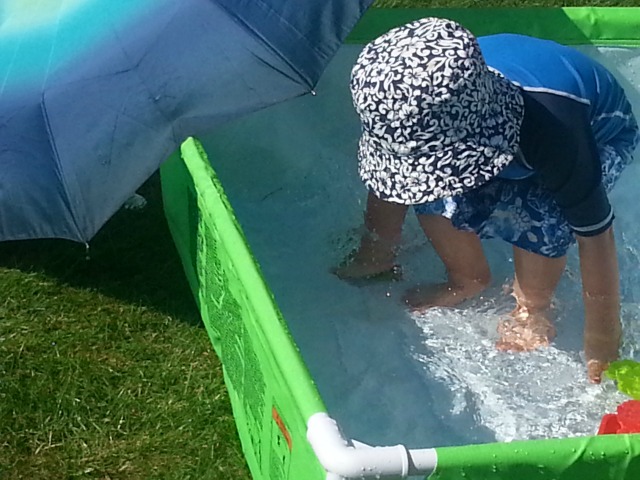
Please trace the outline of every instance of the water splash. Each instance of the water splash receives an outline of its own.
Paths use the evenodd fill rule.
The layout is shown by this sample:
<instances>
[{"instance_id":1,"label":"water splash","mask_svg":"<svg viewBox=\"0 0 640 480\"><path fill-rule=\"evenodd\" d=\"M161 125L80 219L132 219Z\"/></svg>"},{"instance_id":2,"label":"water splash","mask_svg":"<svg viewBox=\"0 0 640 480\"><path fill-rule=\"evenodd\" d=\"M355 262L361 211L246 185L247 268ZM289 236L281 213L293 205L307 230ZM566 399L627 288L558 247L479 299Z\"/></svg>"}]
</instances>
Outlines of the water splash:
<instances>
[{"instance_id":1,"label":"water splash","mask_svg":"<svg viewBox=\"0 0 640 480\"><path fill-rule=\"evenodd\" d=\"M497 351L494 346L497 337L496 330L498 319L506 313L504 307L457 310L435 309L413 317L423 333L422 342L429 353L415 353L414 358L422 364L426 374L449 385L455 399L449 410L452 416L470 408L477 410L476 421L494 432L497 440L502 441L542 438L555 438L595 434L604 411L614 411L616 406L628 398L617 392L611 381L600 385L587 384L584 363L578 353L560 350L554 346L527 353L506 353Z\"/></svg>"}]
</instances>

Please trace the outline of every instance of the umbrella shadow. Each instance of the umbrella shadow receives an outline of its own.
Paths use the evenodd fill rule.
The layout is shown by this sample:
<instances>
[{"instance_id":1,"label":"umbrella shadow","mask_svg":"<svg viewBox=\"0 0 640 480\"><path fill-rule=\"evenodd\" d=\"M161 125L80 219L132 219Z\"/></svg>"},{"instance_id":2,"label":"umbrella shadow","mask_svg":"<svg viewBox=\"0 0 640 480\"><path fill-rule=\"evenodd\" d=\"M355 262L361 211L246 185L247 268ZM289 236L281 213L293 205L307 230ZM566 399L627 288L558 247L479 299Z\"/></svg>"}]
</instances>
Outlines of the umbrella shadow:
<instances>
[{"instance_id":1,"label":"umbrella shadow","mask_svg":"<svg viewBox=\"0 0 640 480\"><path fill-rule=\"evenodd\" d=\"M88 247L79 243L56 239L0 242L0 268L15 269L25 273L41 273L63 284L77 288L94 290L102 294L133 305L141 305L166 314L189 324L197 325L202 323L164 216L159 174L155 174L140 188L139 193L147 199L147 205L141 210L122 209L115 214L91 241Z\"/></svg>"}]
</instances>

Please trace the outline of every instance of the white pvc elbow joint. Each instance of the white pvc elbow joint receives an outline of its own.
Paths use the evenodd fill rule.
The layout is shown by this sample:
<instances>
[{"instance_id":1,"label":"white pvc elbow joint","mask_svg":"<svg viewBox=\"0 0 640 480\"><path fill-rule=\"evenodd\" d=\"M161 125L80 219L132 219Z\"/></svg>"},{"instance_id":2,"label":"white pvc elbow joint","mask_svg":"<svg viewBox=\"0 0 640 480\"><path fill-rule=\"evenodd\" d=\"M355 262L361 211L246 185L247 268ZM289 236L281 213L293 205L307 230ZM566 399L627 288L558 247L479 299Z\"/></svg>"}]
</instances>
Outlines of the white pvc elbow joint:
<instances>
[{"instance_id":1,"label":"white pvc elbow joint","mask_svg":"<svg viewBox=\"0 0 640 480\"><path fill-rule=\"evenodd\" d=\"M409 473L409 454L406 448L400 445L385 447L372 447L362 444L348 441L342 435L336 422L325 413L317 413L310 417L307 427L307 437L319 461L329 473L351 479L372 477L397 476L406 477Z\"/></svg>"}]
</instances>

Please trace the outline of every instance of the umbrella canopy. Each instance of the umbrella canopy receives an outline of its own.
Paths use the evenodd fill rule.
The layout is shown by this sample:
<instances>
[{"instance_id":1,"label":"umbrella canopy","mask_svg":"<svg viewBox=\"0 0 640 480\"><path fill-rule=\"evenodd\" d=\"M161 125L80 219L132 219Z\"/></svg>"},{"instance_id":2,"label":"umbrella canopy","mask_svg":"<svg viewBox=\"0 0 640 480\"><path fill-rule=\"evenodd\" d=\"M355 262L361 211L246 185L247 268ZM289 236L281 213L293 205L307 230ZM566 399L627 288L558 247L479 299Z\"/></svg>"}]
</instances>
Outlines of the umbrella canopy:
<instances>
[{"instance_id":1,"label":"umbrella canopy","mask_svg":"<svg viewBox=\"0 0 640 480\"><path fill-rule=\"evenodd\" d=\"M219 123L310 91L334 53L372 0L139 0L2 0L0 7L0 240L58 237L86 242L180 144L184 138L210 130Z\"/></svg>"}]
</instances>

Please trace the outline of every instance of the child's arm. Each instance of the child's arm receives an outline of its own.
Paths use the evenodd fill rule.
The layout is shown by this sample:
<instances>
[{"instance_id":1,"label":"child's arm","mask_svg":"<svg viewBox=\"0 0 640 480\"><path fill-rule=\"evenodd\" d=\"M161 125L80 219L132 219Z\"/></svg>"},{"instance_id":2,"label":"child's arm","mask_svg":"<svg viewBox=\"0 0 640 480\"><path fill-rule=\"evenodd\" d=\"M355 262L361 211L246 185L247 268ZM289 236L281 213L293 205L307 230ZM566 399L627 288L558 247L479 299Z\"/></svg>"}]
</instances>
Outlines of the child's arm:
<instances>
[{"instance_id":1,"label":"child's arm","mask_svg":"<svg viewBox=\"0 0 640 480\"><path fill-rule=\"evenodd\" d=\"M362 237L358 248L348 263L336 269L335 273L341 278L348 279L366 278L392 269L394 265L396 247L400 241L402 228L408 207L407 206L381 200L370 192L367 199L367 205L365 213L365 225L366 231Z\"/></svg>"},{"instance_id":2,"label":"child's arm","mask_svg":"<svg viewBox=\"0 0 640 480\"><path fill-rule=\"evenodd\" d=\"M615 242L612 226L604 232L598 235L590 237L578 237L579 250L585 312L584 345L589 380L594 383L600 383L603 371L607 368L609 363L617 358L621 335L619 273Z\"/></svg>"}]
</instances>

